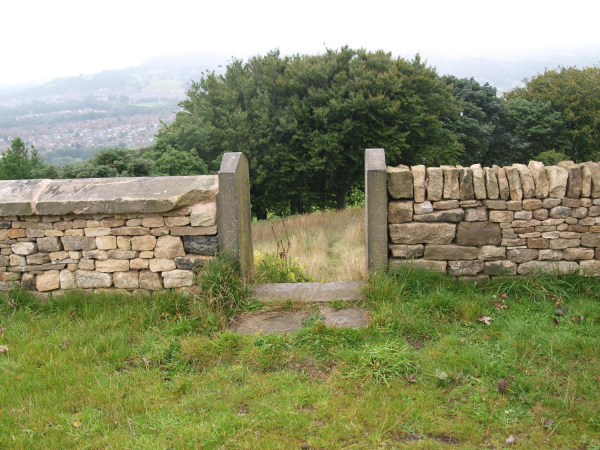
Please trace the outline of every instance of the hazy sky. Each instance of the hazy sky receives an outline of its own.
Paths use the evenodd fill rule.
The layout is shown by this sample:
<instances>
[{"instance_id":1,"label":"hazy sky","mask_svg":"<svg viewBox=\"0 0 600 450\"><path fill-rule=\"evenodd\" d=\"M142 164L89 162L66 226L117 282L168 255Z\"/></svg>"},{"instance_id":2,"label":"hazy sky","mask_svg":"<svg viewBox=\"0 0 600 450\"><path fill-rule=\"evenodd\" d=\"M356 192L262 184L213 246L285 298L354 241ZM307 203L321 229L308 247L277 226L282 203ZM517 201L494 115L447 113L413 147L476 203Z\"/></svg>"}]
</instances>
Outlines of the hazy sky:
<instances>
[{"instance_id":1,"label":"hazy sky","mask_svg":"<svg viewBox=\"0 0 600 450\"><path fill-rule=\"evenodd\" d=\"M135 66L156 55L212 51L242 57L252 54L262 54L276 47L284 53L314 53L323 51L324 46L335 48L344 45L391 51L396 55L411 56L418 50L427 58L437 54L452 57L484 56L498 58L533 58L540 55L576 51L598 51L600 47L598 20L600 16L600 2L596 0L544 1L387 1L247 1L160 1L144 0L12 1L4 0L0 9L3 19L0 28L0 85Z\"/></svg>"}]
</instances>

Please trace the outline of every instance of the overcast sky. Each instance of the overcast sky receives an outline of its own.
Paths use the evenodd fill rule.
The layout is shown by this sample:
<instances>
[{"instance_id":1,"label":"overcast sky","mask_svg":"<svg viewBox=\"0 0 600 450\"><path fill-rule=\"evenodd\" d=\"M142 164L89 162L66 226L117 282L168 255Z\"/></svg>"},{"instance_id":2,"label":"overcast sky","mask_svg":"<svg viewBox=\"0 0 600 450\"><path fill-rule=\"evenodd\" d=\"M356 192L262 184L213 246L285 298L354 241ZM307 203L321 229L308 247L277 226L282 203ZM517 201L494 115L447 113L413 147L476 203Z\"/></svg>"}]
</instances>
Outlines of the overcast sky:
<instances>
[{"instance_id":1,"label":"overcast sky","mask_svg":"<svg viewBox=\"0 0 600 450\"><path fill-rule=\"evenodd\" d=\"M599 18L600 4L599 0L541 1L381 1L377 0L359 1L216 1L90 0L64 1L4 0L0 8L3 20L0 26L0 85L136 66L153 56L169 54L214 51L230 56L244 57L253 54L262 54L277 47L284 53L317 53L326 47L336 48L346 44L371 50L382 49L410 58L418 50L429 60L440 54L455 58L477 56L517 59L577 51L599 52L600 46Z\"/></svg>"}]
</instances>

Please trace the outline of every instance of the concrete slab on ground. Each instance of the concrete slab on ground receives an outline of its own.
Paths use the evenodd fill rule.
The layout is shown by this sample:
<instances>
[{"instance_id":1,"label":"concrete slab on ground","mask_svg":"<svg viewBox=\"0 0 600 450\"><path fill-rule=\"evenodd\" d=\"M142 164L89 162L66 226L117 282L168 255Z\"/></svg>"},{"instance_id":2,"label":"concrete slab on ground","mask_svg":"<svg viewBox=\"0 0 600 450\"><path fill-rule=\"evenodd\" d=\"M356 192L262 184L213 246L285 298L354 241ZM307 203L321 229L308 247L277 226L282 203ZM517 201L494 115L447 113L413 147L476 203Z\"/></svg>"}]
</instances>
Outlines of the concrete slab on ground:
<instances>
[{"instance_id":1,"label":"concrete slab on ground","mask_svg":"<svg viewBox=\"0 0 600 450\"><path fill-rule=\"evenodd\" d=\"M362 299L360 291L365 282L346 281L344 282L318 283L281 283L259 284L254 286L252 293L253 297L265 302L290 300L304 302L328 302L334 300L354 301Z\"/></svg>"},{"instance_id":2,"label":"concrete slab on ground","mask_svg":"<svg viewBox=\"0 0 600 450\"><path fill-rule=\"evenodd\" d=\"M310 317L313 311L295 311L285 310L283 311L273 311L259 312L242 315L232 329L241 334L258 334L291 333L298 331L302 325L303 321ZM326 307L320 309L318 314L323 317L323 321L327 326L351 328L359 328L369 324L369 319L367 311L356 307L349 307L336 310Z\"/></svg>"}]
</instances>

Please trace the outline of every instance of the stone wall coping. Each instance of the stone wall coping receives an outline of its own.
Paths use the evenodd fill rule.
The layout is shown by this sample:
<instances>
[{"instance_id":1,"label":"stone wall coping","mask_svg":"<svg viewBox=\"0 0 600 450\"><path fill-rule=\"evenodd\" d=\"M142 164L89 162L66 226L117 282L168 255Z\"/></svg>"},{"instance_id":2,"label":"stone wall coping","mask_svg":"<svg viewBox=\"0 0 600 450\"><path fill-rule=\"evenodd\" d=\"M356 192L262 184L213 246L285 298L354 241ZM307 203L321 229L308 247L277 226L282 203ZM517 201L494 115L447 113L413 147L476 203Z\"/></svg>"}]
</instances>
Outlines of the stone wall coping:
<instances>
[{"instance_id":1,"label":"stone wall coping","mask_svg":"<svg viewBox=\"0 0 600 450\"><path fill-rule=\"evenodd\" d=\"M51 180L47 179L0 181L0 216L55 215L80 214L160 213L203 202L215 201L218 190L218 177L214 175L197 176L97 178Z\"/></svg>"}]
</instances>

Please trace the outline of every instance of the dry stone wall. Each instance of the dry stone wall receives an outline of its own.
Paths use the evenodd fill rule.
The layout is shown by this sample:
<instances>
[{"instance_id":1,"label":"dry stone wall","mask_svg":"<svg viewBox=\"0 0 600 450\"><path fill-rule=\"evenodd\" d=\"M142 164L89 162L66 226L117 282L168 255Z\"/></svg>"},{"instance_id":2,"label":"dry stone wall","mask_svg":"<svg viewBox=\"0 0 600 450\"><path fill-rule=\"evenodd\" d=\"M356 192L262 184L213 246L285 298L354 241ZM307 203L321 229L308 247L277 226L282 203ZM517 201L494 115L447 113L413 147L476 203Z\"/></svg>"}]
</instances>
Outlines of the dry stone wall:
<instances>
[{"instance_id":1,"label":"dry stone wall","mask_svg":"<svg viewBox=\"0 0 600 450\"><path fill-rule=\"evenodd\" d=\"M455 166L427 167L422 165L410 167L401 165L387 168L389 244L389 265L408 265L446 273L453 276L484 280L490 277L533 273L543 271L562 274L576 272L586 276L600 276L600 164L593 162L578 164L568 161L547 168L540 162L532 161L527 165L482 167L478 164L468 167Z\"/></svg>"},{"instance_id":2,"label":"dry stone wall","mask_svg":"<svg viewBox=\"0 0 600 450\"><path fill-rule=\"evenodd\" d=\"M216 197L218 190L218 176L200 176L196 177L173 177L59 180L25 180L0 182L0 290L8 290L16 287L46 293L75 289L121 289L131 291L146 290L150 291L188 287L193 284L194 270L216 255L219 248Z\"/></svg>"}]
</instances>

